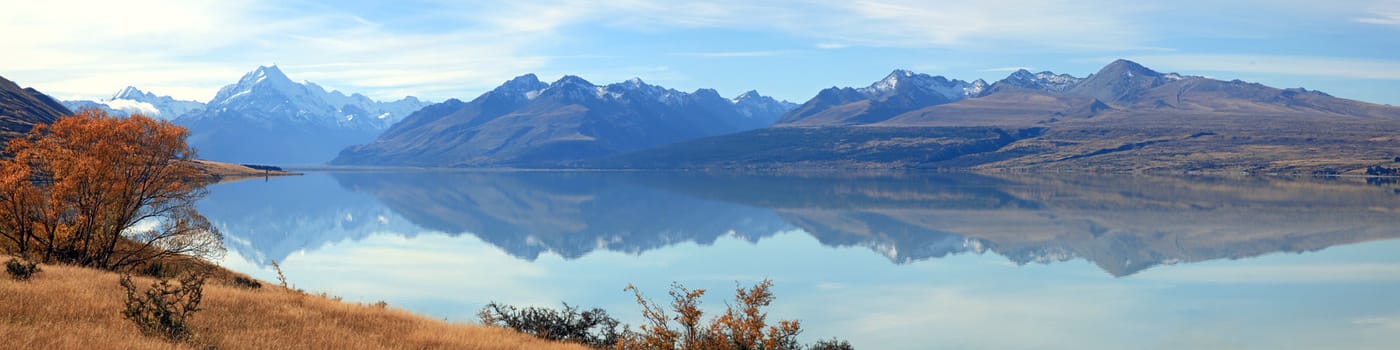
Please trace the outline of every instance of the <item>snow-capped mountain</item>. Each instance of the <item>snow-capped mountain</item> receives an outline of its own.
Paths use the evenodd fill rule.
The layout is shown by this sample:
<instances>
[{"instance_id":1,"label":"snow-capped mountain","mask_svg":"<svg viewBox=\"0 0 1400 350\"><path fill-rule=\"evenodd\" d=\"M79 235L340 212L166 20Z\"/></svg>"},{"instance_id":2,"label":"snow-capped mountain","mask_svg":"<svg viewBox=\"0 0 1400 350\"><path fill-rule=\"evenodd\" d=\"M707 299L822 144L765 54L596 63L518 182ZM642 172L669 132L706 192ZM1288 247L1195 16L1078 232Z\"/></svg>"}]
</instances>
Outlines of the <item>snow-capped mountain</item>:
<instances>
[{"instance_id":1,"label":"snow-capped mountain","mask_svg":"<svg viewBox=\"0 0 1400 350\"><path fill-rule=\"evenodd\" d=\"M135 114L140 114L159 119L171 120L190 112L204 108L204 103L196 101L178 100L168 96L162 96L149 92L143 91L133 86L128 86L118 91L109 98L97 101L83 100L63 101L64 105L74 111L86 108L95 108L102 109L113 115L124 116Z\"/></svg>"},{"instance_id":2,"label":"snow-capped mountain","mask_svg":"<svg viewBox=\"0 0 1400 350\"><path fill-rule=\"evenodd\" d=\"M394 102L378 102L360 94L346 95L338 91L329 91L311 82L298 83L291 80L277 66L264 66L247 73L236 83L223 87L203 109L182 116L174 121L191 129L190 143L196 147L204 158L221 161L290 164L321 164L332 158L339 149L352 144L368 142L394 123L427 104L411 96Z\"/></svg>"},{"instance_id":3,"label":"snow-capped mountain","mask_svg":"<svg viewBox=\"0 0 1400 350\"><path fill-rule=\"evenodd\" d=\"M840 88L834 87L822 90L817 96L783 116L778 123L793 125L850 125L875 123L909 111L931 106L950 103L981 96L988 87L987 83L981 79L971 82L897 69L868 87L858 88ZM859 108L833 108L859 101L869 101Z\"/></svg>"},{"instance_id":4,"label":"snow-capped mountain","mask_svg":"<svg viewBox=\"0 0 1400 350\"><path fill-rule=\"evenodd\" d=\"M261 67L244 75L237 83L223 87L208 104L208 111L231 110L259 111L264 113L249 114L250 117L289 120L309 125L334 126L355 129L384 129L427 104L411 96L392 102L378 102L358 93L347 95L338 91L327 91L319 85L309 82L297 83L288 78L276 65ZM208 117L208 113L191 117Z\"/></svg>"},{"instance_id":5,"label":"snow-capped mountain","mask_svg":"<svg viewBox=\"0 0 1400 350\"><path fill-rule=\"evenodd\" d=\"M950 80L942 76L932 76L901 69L896 69L883 79L867 87L856 90L871 98L876 98L904 92L910 89L916 89L928 93L935 93L951 101L955 101L970 97L977 97L988 84L980 79L973 82L968 82L955 79Z\"/></svg>"},{"instance_id":6,"label":"snow-capped mountain","mask_svg":"<svg viewBox=\"0 0 1400 350\"><path fill-rule=\"evenodd\" d=\"M771 124L776 122L781 115L797 107L798 104L783 100L778 100L771 97L760 95L756 90L750 90L730 100L741 114L752 119L759 120L766 124Z\"/></svg>"},{"instance_id":7,"label":"snow-capped mountain","mask_svg":"<svg viewBox=\"0 0 1400 350\"><path fill-rule=\"evenodd\" d=\"M552 164L608 155L685 140L767 127L792 105L755 94L734 99L723 98L713 89L701 89L688 93L646 83L639 79L604 85L596 85L580 77L569 75L547 85L531 73L513 79L469 102L452 100L424 108L388 130L374 143L347 148L333 163L340 164L442 166L532 165Z\"/></svg>"},{"instance_id":8,"label":"snow-capped mountain","mask_svg":"<svg viewBox=\"0 0 1400 350\"><path fill-rule=\"evenodd\" d=\"M1008 77L993 84L995 87L1008 86L1014 86L1034 90L1058 93L1068 91L1084 80L1067 74L1058 74L1048 71L1044 71L1037 73L1032 73L1024 69L1020 69L1013 73Z\"/></svg>"}]
</instances>

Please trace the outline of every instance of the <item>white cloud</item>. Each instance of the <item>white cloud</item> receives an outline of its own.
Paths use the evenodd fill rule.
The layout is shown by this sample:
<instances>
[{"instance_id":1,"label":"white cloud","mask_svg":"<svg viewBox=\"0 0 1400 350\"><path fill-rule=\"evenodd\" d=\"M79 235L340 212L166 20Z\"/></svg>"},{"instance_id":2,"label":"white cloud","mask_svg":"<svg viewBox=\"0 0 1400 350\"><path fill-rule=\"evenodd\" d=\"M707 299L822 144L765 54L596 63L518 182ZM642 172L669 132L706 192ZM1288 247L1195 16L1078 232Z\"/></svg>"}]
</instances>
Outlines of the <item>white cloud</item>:
<instances>
[{"instance_id":1,"label":"white cloud","mask_svg":"<svg viewBox=\"0 0 1400 350\"><path fill-rule=\"evenodd\" d=\"M823 40L818 48L841 48L853 45L896 47L927 47L931 46L984 47L1015 42L1021 46L1077 49L1109 47L1123 49L1138 39L1138 32L1123 16L1140 10L1131 5L1113 1L1019 0L988 2L943 2L934 4L917 0L845 1L806 1L798 5L788 1L746 1L730 0L709 2L704 4L636 0L589 6L590 9L607 8L596 13L608 16L597 20L632 29L655 30L659 27L718 27L766 31L775 30L798 36Z\"/></svg>"},{"instance_id":2,"label":"white cloud","mask_svg":"<svg viewBox=\"0 0 1400 350\"><path fill-rule=\"evenodd\" d=\"M1278 283L1282 282L1301 283L1324 283L1374 281L1400 281L1400 264L1376 263L1330 263L1325 264L1291 265L1246 265L1232 264L1228 265L1212 264L1182 265L1145 271L1132 278L1146 280L1197 283Z\"/></svg>"},{"instance_id":3,"label":"white cloud","mask_svg":"<svg viewBox=\"0 0 1400 350\"><path fill-rule=\"evenodd\" d=\"M1400 25L1400 14L1378 14L1378 16L1357 18L1356 21L1362 23L1385 25Z\"/></svg>"},{"instance_id":4,"label":"white cloud","mask_svg":"<svg viewBox=\"0 0 1400 350\"><path fill-rule=\"evenodd\" d=\"M977 70L984 72L1012 72L1020 70L1030 70L1033 68L1028 67L1017 66L1013 67L1002 67L988 68Z\"/></svg>"},{"instance_id":5,"label":"white cloud","mask_svg":"<svg viewBox=\"0 0 1400 350\"><path fill-rule=\"evenodd\" d=\"M1355 18L1355 22L1381 25L1400 25L1400 1L1394 0L1390 0L1371 5L1369 13L1361 17Z\"/></svg>"},{"instance_id":6,"label":"white cloud","mask_svg":"<svg viewBox=\"0 0 1400 350\"><path fill-rule=\"evenodd\" d=\"M550 34L562 18L542 18L552 12L537 13L491 18L529 18L529 22L481 19L468 25L424 32L401 31L333 8L314 11L283 7L283 3L260 0L209 2L146 0L115 2L77 2L60 0L55 2L13 4L0 14L0 30L16 34L0 61L8 78L57 96L84 96L93 100L127 84L182 99L208 100L217 89L259 65L280 63L294 80L311 80L329 88L364 93L376 98L398 98L410 92L432 96L454 96L465 90L484 87L541 67L548 59L522 54L524 46ZM161 9L159 19L148 19L150 9Z\"/></svg>"},{"instance_id":7,"label":"white cloud","mask_svg":"<svg viewBox=\"0 0 1400 350\"><path fill-rule=\"evenodd\" d=\"M128 113L141 114L148 116L159 116L160 112L155 106L149 103L132 100L119 99L115 100L100 102L113 109L125 111Z\"/></svg>"},{"instance_id":8,"label":"white cloud","mask_svg":"<svg viewBox=\"0 0 1400 350\"><path fill-rule=\"evenodd\" d=\"M1371 328L1393 332L1400 332L1400 316L1391 316L1389 317L1372 317L1353 320L1352 324L1365 328Z\"/></svg>"},{"instance_id":9,"label":"white cloud","mask_svg":"<svg viewBox=\"0 0 1400 350\"><path fill-rule=\"evenodd\" d=\"M677 53L674 55L695 57L714 58L731 58L754 57L766 57L781 56L789 53L786 51L770 50L772 51L744 51L722 52L693 52Z\"/></svg>"},{"instance_id":10,"label":"white cloud","mask_svg":"<svg viewBox=\"0 0 1400 350\"><path fill-rule=\"evenodd\" d=\"M425 0L393 6L396 17L384 17L375 9L354 9L364 4L326 4L264 0L197 2L173 0L135 0L116 2L55 0L9 4L0 15L0 31L24 34L7 36L0 62L5 77L54 95L97 99L123 86L134 85L159 94L201 101L257 65L279 63L293 79L314 81L325 87L385 99L411 94L434 99L469 97L522 73L554 70L572 74L618 69L607 61L567 64L566 60L583 59L574 52L555 52L562 46L589 41L596 32L662 33L673 31L718 29L725 32L779 34L821 50L857 47L966 49L972 52L1117 52L1152 49L1153 36L1143 18L1171 12L1162 5L1102 0L1026 0L938 2L915 0L806 1L720 0L700 3L651 0L505 2L501 3ZM1182 69L1211 65L1214 71L1286 71L1290 63L1311 63L1319 69L1291 73L1366 78L1400 76L1393 62L1356 60L1363 65L1326 65L1337 60L1301 62L1299 56L1268 65L1248 64L1239 55L1224 63L1243 70L1217 68L1214 61L1190 62L1186 59L1219 57L1178 55L1174 61ZM1400 11L1389 1L1387 6L1354 6L1363 9L1329 16L1368 23L1400 24ZM702 47L687 55L698 57L763 57L795 52L802 47L775 47L768 51ZM598 51L607 53L611 43L599 42Z\"/></svg>"},{"instance_id":11,"label":"white cloud","mask_svg":"<svg viewBox=\"0 0 1400 350\"><path fill-rule=\"evenodd\" d=\"M1128 58L1155 69L1177 70L1182 73L1193 74L1200 72L1263 73L1273 74L1338 78L1400 80L1400 60L1389 60L1353 58L1302 56L1245 55L1239 54L1179 54L1177 55L1155 55L1133 56Z\"/></svg>"}]
</instances>

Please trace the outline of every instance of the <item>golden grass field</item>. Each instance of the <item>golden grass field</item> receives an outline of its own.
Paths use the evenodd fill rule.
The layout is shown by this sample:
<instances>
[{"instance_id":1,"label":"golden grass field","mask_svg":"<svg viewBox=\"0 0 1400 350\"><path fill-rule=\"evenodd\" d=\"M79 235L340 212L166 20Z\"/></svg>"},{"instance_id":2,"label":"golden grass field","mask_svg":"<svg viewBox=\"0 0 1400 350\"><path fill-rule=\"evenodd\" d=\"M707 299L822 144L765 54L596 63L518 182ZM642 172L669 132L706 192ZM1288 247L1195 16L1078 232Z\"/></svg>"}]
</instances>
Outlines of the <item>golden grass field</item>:
<instances>
[{"instance_id":1,"label":"golden grass field","mask_svg":"<svg viewBox=\"0 0 1400 350\"><path fill-rule=\"evenodd\" d=\"M17 281L0 272L0 348L9 349L391 349L586 349L582 346L545 341L507 329L471 324L455 324L429 318L394 308L338 301L321 296L292 291L264 282L260 289L235 287L216 275L205 284L201 309L190 318L195 336L188 343L170 343L161 338L144 336L133 323L121 317L126 292L119 285L120 274L100 270L56 265L40 265L43 271L27 281ZM144 289L154 280L146 277L135 277L136 285ZM9 256L0 255L0 261L10 260Z\"/></svg>"}]
</instances>

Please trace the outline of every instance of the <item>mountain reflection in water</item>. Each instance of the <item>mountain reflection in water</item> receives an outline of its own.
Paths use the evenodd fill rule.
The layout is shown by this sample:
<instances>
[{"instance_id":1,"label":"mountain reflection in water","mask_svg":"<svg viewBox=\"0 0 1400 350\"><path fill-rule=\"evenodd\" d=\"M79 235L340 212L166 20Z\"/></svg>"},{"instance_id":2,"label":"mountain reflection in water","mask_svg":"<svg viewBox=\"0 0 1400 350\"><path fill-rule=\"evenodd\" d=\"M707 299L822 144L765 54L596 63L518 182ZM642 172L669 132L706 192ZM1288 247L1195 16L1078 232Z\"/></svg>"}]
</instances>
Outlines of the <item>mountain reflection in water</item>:
<instances>
[{"instance_id":1,"label":"mountain reflection in water","mask_svg":"<svg viewBox=\"0 0 1400 350\"><path fill-rule=\"evenodd\" d=\"M1400 197L1392 189L1348 181L1261 177L1158 177L1117 175L969 174L738 175L734 174L613 172L501 172L425 171L417 172L345 172L216 185L200 208L225 231L231 248L256 261L281 260L298 250L312 250L336 241L361 239L375 233L392 233L410 237L429 230L453 235L472 234L520 259L533 260L546 251L572 260L599 249L636 254L688 241L708 246L724 235L754 241L796 228L809 234L826 246L863 246L899 264L963 253L997 253L1018 264L1087 260L1114 276L1126 276L1158 265L1250 257L1277 252L1302 252L1347 244L1400 237Z\"/></svg>"}]
</instances>

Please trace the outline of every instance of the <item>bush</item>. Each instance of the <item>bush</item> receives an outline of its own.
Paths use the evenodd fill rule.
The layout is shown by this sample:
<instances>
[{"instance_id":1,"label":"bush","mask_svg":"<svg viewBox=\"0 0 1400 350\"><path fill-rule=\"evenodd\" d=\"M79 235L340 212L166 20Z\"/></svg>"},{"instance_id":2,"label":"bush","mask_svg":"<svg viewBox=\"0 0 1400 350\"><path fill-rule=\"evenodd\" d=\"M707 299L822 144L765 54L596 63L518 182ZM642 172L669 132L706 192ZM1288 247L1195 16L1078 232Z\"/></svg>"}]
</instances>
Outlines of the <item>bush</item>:
<instances>
[{"instance_id":1,"label":"bush","mask_svg":"<svg viewBox=\"0 0 1400 350\"><path fill-rule=\"evenodd\" d=\"M619 322L607 314L605 310L595 308L591 310L581 311L577 307L564 303L563 310L545 308L527 307L523 309L491 302L485 306L478 315L482 323L511 329L541 338L552 340L580 343L595 347L610 347L616 344L619 334L618 328Z\"/></svg>"},{"instance_id":2,"label":"bush","mask_svg":"<svg viewBox=\"0 0 1400 350\"><path fill-rule=\"evenodd\" d=\"M632 292L641 308L644 322L636 331L624 325L618 332L618 322L607 315L603 309L594 309L582 312L566 303L563 310L530 307L522 309L490 302L479 315L483 323L512 329L546 339L578 342L600 348L612 348L622 350L654 350L675 349L698 350L797 350L805 348L795 339L801 332L799 321L782 320L770 325L767 321L767 313L761 309L770 305L775 298L771 292L772 280L765 280L749 288L737 287L734 303L727 303L725 313L703 324L699 298L706 294L704 289L688 289L678 283L673 284L669 294L672 298L669 309L676 314L670 315L667 309L644 297L636 287L630 285L623 290ZM846 341L831 339L817 342L805 349L814 350L849 350L854 348Z\"/></svg>"},{"instance_id":3,"label":"bush","mask_svg":"<svg viewBox=\"0 0 1400 350\"><path fill-rule=\"evenodd\" d=\"M262 287L261 283L256 280L247 277L241 276L235 276L232 280L233 286L251 289L259 289Z\"/></svg>"},{"instance_id":4,"label":"bush","mask_svg":"<svg viewBox=\"0 0 1400 350\"><path fill-rule=\"evenodd\" d=\"M853 350L854 348L850 343L844 340L839 340L834 338L832 339L818 341L809 347L809 350Z\"/></svg>"},{"instance_id":5,"label":"bush","mask_svg":"<svg viewBox=\"0 0 1400 350\"><path fill-rule=\"evenodd\" d=\"M12 279L20 281L28 280L33 277L33 275L41 271L37 263L26 261L16 258L12 258L6 262L6 269Z\"/></svg>"},{"instance_id":6,"label":"bush","mask_svg":"<svg viewBox=\"0 0 1400 350\"><path fill-rule=\"evenodd\" d=\"M795 339L801 331L799 321L781 320L772 325L767 324L767 313L761 309L768 306L775 298L771 292L772 280L765 280L750 288L736 287L735 302L727 306L724 314L710 320L709 324L701 324L702 313L699 298L706 293L703 289L690 290L679 284L673 284L669 294L672 298L671 309L677 314L669 317L663 308L643 296L636 287L629 285L625 290L632 291L646 321L639 332L627 332L620 341L618 349L731 349L796 350L803 348Z\"/></svg>"},{"instance_id":7,"label":"bush","mask_svg":"<svg viewBox=\"0 0 1400 350\"><path fill-rule=\"evenodd\" d=\"M174 268L160 261L153 261L143 267L139 271L141 274L152 277L163 279L168 279L177 275L179 273Z\"/></svg>"},{"instance_id":8,"label":"bush","mask_svg":"<svg viewBox=\"0 0 1400 350\"><path fill-rule=\"evenodd\" d=\"M168 279L159 279L143 293L138 291L131 279L131 275L123 275L120 281L121 286L126 289L127 295L123 317L134 322L144 335L159 336L171 341L186 341L193 335L187 320L194 312L201 310L198 307L202 298L202 287L205 281L203 276L191 274L179 279L177 284Z\"/></svg>"}]
</instances>

